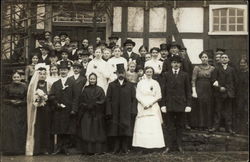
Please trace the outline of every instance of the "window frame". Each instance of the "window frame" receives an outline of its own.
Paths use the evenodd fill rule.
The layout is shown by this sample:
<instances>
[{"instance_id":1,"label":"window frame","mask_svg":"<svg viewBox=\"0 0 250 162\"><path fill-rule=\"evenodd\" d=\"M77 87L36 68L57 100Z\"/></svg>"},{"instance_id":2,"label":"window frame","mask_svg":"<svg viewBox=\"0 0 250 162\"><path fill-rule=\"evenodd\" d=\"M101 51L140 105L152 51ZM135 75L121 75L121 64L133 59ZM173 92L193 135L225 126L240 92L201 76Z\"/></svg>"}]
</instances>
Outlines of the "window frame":
<instances>
[{"instance_id":1,"label":"window frame","mask_svg":"<svg viewBox=\"0 0 250 162\"><path fill-rule=\"evenodd\" d=\"M247 5L209 5L209 30L208 35L248 35L248 12ZM243 19L244 21L243 26L245 30L246 31L213 31L213 24L214 26L213 19L213 10L218 9L227 9L230 8L242 9L244 10ZM227 18L228 20L228 17Z\"/></svg>"}]
</instances>

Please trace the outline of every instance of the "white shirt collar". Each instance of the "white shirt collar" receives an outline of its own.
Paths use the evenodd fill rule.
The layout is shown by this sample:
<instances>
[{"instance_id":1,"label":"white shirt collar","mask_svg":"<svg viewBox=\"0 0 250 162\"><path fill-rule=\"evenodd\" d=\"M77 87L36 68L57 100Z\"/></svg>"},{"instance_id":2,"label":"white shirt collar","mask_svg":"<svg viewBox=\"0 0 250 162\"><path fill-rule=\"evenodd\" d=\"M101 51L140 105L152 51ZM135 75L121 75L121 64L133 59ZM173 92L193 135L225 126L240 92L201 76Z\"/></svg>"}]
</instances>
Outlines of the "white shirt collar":
<instances>
[{"instance_id":1,"label":"white shirt collar","mask_svg":"<svg viewBox=\"0 0 250 162\"><path fill-rule=\"evenodd\" d=\"M118 79L118 80L121 86L123 84L124 80L125 79L122 80Z\"/></svg>"},{"instance_id":2,"label":"white shirt collar","mask_svg":"<svg viewBox=\"0 0 250 162\"><path fill-rule=\"evenodd\" d=\"M173 74L175 74L175 70L177 73L178 74L180 70L180 68L176 70L175 69L172 68Z\"/></svg>"},{"instance_id":3,"label":"white shirt collar","mask_svg":"<svg viewBox=\"0 0 250 162\"><path fill-rule=\"evenodd\" d=\"M42 55L43 60L45 60L47 58L48 54L46 55Z\"/></svg>"},{"instance_id":4,"label":"white shirt collar","mask_svg":"<svg viewBox=\"0 0 250 162\"><path fill-rule=\"evenodd\" d=\"M132 50L131 52L127 51L127 52L129 56L130 57L132 53Z\"/></svg>"},{"instance_id":5,"label":"white shirt collar","mask_svg":"<svg viewBox=\"0 0 250 162\"><path fill-rule=\"evenodd\" d=\"M75 74L73 75L75 80L77 80L78 79L80 74Z\"/></svg>"},{"instance_id":6,"label":"white shirt collar","mask_svg":"<svg viewBox=\"0 0 250 162\"><path fill-rule=\"evenodd\" d=\"M64 85L68 77L61 77L61 80L63 84Z\"/></svg>"}]
</instances>

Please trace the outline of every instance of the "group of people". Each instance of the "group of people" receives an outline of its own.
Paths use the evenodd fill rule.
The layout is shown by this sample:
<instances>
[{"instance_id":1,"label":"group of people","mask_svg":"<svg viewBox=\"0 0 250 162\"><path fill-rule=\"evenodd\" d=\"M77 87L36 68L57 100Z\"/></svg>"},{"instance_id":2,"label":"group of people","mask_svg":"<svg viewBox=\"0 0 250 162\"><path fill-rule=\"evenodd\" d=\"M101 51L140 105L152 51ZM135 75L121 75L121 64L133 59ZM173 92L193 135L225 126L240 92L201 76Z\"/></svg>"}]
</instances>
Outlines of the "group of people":
<instances>
[{"instance_id":1,"label":"group of people","mask_svg":"<svg viewBox=\"0 0 250 162\"><path fill-rule=\"evenodd\" d=\"M24 75L17 71L12 74L12 83L4 88L2 119L3 123L2 150L5 154L10 153L31 155L64 153L69 156L71 148L76 148L80 153L89 154L99 154L107 152L118 153L128 153L131 148L135 148L141 152L164 148L164 152L177 151L183 152L182 135L184 129L194 128L212 132L218 131L221 126L225 126L226 131L232 135L236 133L232 129L234 112L233 108L236 104L239 109L237 121L247 129L248 119L247 115L248 109L248 63L246 59L241 59L239 71L234 67L224 49L216 49L215 63L211 64L211 54L207 51L202 51L199 56L202 63L193 67L187 55L187 49L174 42L167 44L161 44L160 48L154 47L150 49L142 45L139 49L139 54L132 52L135 44L131 39L127 39L121 47L115 44L119 38L115 36L109 37L109 45L97 37L96 45L90 45L87 39L83 40L80 47L76 41L72 41L65 32L51 39L51 32L46 32L38 37L39 46L34 51L31 56L31 64L27 66ZM237 100L234 106L235 97ZM162 129L166 129L165 134Z\"/></svg>"}]
</instances>

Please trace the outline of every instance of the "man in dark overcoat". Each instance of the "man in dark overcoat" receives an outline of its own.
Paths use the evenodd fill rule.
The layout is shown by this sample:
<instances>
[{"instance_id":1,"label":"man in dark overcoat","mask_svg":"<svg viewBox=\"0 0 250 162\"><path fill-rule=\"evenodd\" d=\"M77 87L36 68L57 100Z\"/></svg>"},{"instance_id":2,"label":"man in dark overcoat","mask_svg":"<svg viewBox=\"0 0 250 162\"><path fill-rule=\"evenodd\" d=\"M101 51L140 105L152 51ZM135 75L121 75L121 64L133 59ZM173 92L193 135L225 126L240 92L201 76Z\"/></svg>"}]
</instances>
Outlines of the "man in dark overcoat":
<instances>
[{"instance_id":1,"label":"man in dark overcoat","mask_svg":"<svg viewBox=\"0 0 250 162\"><path fill-rule=\"evenodd\" d=\"M79 98L84 87L87 81L86 77L81 75L80 76L80 72L82 68L82 64L78 61L74 61L73 66L72 64L74 74L70 77L68 78L73 81L73 97L75 102L73 103L79 103ZM77 123L79 115L79 110L78 112L79 106L79 104L73 104L72 107L72 109L70 113L72 117L72 120L76 120L71 122L76 124L72 124L72 127L76 127L74 128L77 129L79 125L76 125L79 123ZM72 146L76 146L76 138L77 140L76 134L73 134L71 137ZM76 131L75 133L77 133Z\"/></svg>"},{"instance_id":2,"label":"man in dark overcoat","mask_svg":"<svg viewBox=\"0 0 250 162\"><path fill-rule=\"evenodd\" d=\"M73 134L75 134L75 121L73 117L72 111L75 104L77 104L76 101L73 96L73 87L74 83L73 80L69 79L68 76L67 77L70 68L67 61L61 61L59 67L60 78L58 81L54 82L51 88L50 94L49 98L53 107L52 131L52 134L56 134L57 136L57 145L54 154L61 153L61 152L67 154L65 155L69 155L69 150L68 150L71 144L70 137Z\"/></svg>"},{"instance_id":3,"label":"man in dark overcoat","mask_svg":"<svg viewBox=\"0 0 250 162\"><path fill-rule=\"evenodd\" d=\"M218 130L222 118L226 119L225 120L226 131L230 133L231 134L235 134L232 130L232 113L233 99L235 98L235 94L236 78L235 69L229 65L229 59L228 55L224 53L224 54L221 55L221 64L215 67L215 69L212 74L212 81L214 89L215 107L214 121L214 125L212 129L208 130L211 132Z\"/></svg>"},{"instance_id":4,"label":"man in dark overcoat","mask_svg":"<svg viewBox=\"0 0 250 162\"><path fill-rule=\"evenodd\" d=\"M124 65L122 64L118 64L117 67L117 73L118 79L117 79L109 84L107 92L107 97L106 114L108 118L107 125L107 136L111 138L112 138L114 146L113 147L113 153L117 153L121 152L126 153L128 152L129 140L132 137L133 133L133 122L135 117L137 113L137 108L135 94L135 88L132 83L125 79L125 72Z\"/></svg>"},{"instance_id":5,"label":"man in dark overcoat","mask_svg":"<svg viewBox=\"0 0 250 162\"><path fill-rule=\"evenodd\" d=\"M183 152L182 145L182 134L185 122L185 112L190 112L191 110L191 87L189 78L188 74L180 69L182 60L180 56L174 56L172 57L171 58L171 65L172 69L165 73L164 72L162 83L162 95L163 97L161 102L160 103L162 112L165 113L167 138L166 145L167 143L167 147L165 151L166 152L173 151L175 147L174 148L175 144L174 143L176 139L177 145L177 149L181 152Z\"/></svg>"}]
</instances>

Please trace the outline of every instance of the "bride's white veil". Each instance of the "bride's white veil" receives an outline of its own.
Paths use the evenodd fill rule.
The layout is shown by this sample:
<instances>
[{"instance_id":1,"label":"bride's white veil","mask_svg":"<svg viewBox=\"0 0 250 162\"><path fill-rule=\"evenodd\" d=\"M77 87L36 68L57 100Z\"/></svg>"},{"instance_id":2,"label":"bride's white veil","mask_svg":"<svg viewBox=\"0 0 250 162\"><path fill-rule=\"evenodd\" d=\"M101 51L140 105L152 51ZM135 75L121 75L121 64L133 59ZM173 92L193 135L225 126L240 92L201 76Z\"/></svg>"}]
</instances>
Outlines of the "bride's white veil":
<instances>
[{"instance_id":1,"label":"bride's white veil","mask_svg":"<svg viewBox=\"0 0 250 162\"><path fill-rule=\"evenodd\" d=\"M33 99L37 86L39 78L39 71L38 69L42 67L47 69L47 75L48 73L49 65L45 65L44 63L40 63L35 66L35 71L31 79L30 83L28 87L27 96L27 129L26 146L26 150L25 154L29 156L33 156L34 146L34 133L36 117L36 107L33 103Z\"/></svg>"}]
</instances>

